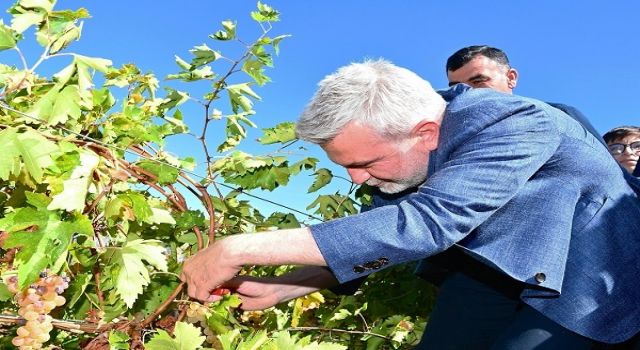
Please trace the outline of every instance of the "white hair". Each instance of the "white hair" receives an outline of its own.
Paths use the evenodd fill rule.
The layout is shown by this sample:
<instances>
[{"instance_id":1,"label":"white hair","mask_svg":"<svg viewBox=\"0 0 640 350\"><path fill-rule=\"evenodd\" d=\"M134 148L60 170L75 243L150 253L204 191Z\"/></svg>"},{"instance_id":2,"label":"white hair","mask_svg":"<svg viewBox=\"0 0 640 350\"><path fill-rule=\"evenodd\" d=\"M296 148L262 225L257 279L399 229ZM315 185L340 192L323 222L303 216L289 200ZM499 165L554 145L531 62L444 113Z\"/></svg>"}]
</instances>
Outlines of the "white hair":
<instances>
[{"instance_id":1,"label":"white hair","mask_svg":"<svg viewBox=\"0 0 640 350\"><path fill-rule=\"evenodd\" d=\"M332 140L347 124L354 122L370 127L381 135L393 138L406 135L421 121L426 120L440 122L445 108L445 101L431 86L428 82L409 70L396 66L385 60L367 60L361 63L353 63L339 69L334 73L325 77L319 84L318 90L299 118L296 128L296 133L299 138L317 144L323 144Z\"/></svg>"}]
</instances>

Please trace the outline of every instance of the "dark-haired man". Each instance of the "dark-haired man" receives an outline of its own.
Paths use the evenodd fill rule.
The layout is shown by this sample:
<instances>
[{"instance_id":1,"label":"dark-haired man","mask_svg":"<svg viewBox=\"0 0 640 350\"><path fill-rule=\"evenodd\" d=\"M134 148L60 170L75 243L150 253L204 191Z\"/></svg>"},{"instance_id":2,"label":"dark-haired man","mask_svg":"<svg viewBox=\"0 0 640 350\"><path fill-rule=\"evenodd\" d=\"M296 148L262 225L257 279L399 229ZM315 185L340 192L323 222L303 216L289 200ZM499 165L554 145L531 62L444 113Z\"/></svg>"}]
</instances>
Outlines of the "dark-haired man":
<instances>
[{"instance_id":1,"label":"dark-haired man","mask_svg":"<svg viewBox=\"0 0 640 350\"><path fill-rule=\"evenodd\" d=\"M504 93L513 94L513 89L517 86L518 76L517 70L510 65L509 60L505 52L499 49L485 45L474 45L460 49L448 58L446 65L446 72L450 87L459 83L463 83L475 88L490 88ZM561 110L569 115L582 124L585 129L593 135L601 142L603 142L598 133L588 120L580 111L573 107L563 104L546 102L550 105Z\"/></svg>"}]
</instances>

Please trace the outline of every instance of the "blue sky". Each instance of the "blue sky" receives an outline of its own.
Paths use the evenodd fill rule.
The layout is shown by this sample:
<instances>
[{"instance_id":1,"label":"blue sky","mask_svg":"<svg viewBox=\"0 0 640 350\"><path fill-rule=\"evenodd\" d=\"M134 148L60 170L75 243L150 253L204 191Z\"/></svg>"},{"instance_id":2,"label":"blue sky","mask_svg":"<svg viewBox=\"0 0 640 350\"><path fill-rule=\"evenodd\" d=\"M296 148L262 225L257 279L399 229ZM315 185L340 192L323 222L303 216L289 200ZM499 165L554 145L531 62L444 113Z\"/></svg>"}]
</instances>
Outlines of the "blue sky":
<instances>
[{"instance_id":1,"label":"blue sky","mask_svg":"<svg viewBox=\"0 0 640 350\"><path fill-rule=\"evenodd\" d=\"M542 0L538 1L424 1L338 0L308 1L264 1L281 12L281 21L274 24L273 34L292 34L291 38L282 42L280 55L275 59L275 67L267 73L274 81L257 91L264 99L254 106L257 114L254 120L263 128L284 121L294 121L312 95L320 79L340 66L367 58L382 57L413 70L439 88L447 86L443 63L449 55L461 47L476 44L486 44L501 48L507 52L512 64L521 74L516 94L575 106L583 112L602 133L620 124L640 124L637 106L640 74L638 37L640 33L640 3L634 1L590 2ZM59 0L56 9L86 7L93 17L85 21L82 39L69 48L73 52L112 59L116 66L133 61L144 71L153 71L159 78L178 71L173 55L189 58L188 49L203 43L226 53L228 45L220 46L206 37L220 28L220 20L236 19L240 36L249 41L257 34L255 23L248 16L257 3L244 0L224 1L202 0L160 1L142 0L133 1L117 0L107 1ZM309 197L274 194L275 199L303 209ZM192 146L181 141L171 145L176 153L187 156ZM313 155L322 155L315 147L309 147ZM196 123L202 117L198 114L190 118ZM0 60L10 59L3 53ZM5 23L10 18L4 13Z\"/></svg>"}]
</instances>

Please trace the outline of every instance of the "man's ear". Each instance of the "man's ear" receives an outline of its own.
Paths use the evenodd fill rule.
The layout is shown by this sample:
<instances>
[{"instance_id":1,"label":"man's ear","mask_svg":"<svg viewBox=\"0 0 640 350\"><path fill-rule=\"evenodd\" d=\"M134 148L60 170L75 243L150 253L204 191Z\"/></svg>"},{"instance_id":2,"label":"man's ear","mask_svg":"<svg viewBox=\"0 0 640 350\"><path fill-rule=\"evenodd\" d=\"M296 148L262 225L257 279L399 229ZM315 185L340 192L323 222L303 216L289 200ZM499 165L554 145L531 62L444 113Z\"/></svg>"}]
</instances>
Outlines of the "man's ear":
<instances>
[{"instance_id":1,"label":"man's ear","mask_svg":"<svg viewBox=\"0 0 640 350\"><path fill-rule=\"evenodd\" d=\"M420 122L412 129L411 134L414 137L418 137L420 146L424 151L429 152L436 149L438 145L440 125L436 122L432 121L424 120Z\"/></svg>"},{"instance_id":2,"label":"man's ear","mask_svg":"<svg viewBox=\"0 0 640 350\"><path fill-rule=\"evenodd\" d=\"M517 86L518 73L516 69L512 68L511 67L507 73L508 88L513 89Z\"/></svg>"}]
</instances>

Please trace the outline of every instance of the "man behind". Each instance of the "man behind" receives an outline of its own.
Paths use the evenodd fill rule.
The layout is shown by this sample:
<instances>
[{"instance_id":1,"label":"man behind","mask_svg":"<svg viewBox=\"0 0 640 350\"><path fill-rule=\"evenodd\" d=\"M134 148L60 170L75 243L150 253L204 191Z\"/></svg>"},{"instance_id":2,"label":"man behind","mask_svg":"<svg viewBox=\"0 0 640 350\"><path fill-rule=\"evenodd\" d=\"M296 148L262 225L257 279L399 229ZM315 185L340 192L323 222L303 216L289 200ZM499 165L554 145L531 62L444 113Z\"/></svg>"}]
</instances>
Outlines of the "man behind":
<instances>
[{"instance_id":1,"label":"man behind","mask_svg":"<svg viewBox=\"0 0 640 350\"><path fill-rule=\"evenodd\" d=\"M448 58L446 65L446 72L450 87L459 83L463 83L475 88L490 88L505 93L512 94L514 89L517 85L519 75L516 69L510 66L509 60L505 52L499 49L485 45L473 45L461 49L457 51ZM602 142L598 133L588 120L580 111L573 107L563 104L546 102L550 105L561 110L582 124L585 128L588 131Z\"/></svg>"},{"instance_id":2,"label":"man behind","mask_svg":"<svg viewBox=\"0 0 640 350\"><path fill-rule=\"evenodd\" d=\"M438 96L428 83L413 73L384 61L371 61L350 65L325 78L297 124L298 137L320 145L332 161L345 167L354 182L378 187L372 211L304 228L231 236L218 241L185 262L182 279L187 282L189 295L200 300L217 300L209 293L218 286L233 289L243 299L243 309L261 309L321 289L360 278L388 266L437 255L454 248L478 264L501 274L520 289L516 296L500 296L509 300L509 311L489 309L476 324L431 318L428 325L448 329L445 335L426 332L419 349L590 349L593 339L613 343L628 339L640 329L640 263L636 256L640 248L640 202L623 177L605 147L584 133L584 129L567 115L539 101L458 85ZM277 265L282 264L307 265L289 275L265 279L235 276L243 265ZM439 298L446 296L447 284L479 283L457 273L444 282ZM460 320L470 315L464 306L453 311ZM473 300L461 300L467 306L483 300L482 295ZM497 294L490 286L484 287L488 293ZM501 315L499 322L492 323L496 313Z\"/></svg>"}]
</instances>

